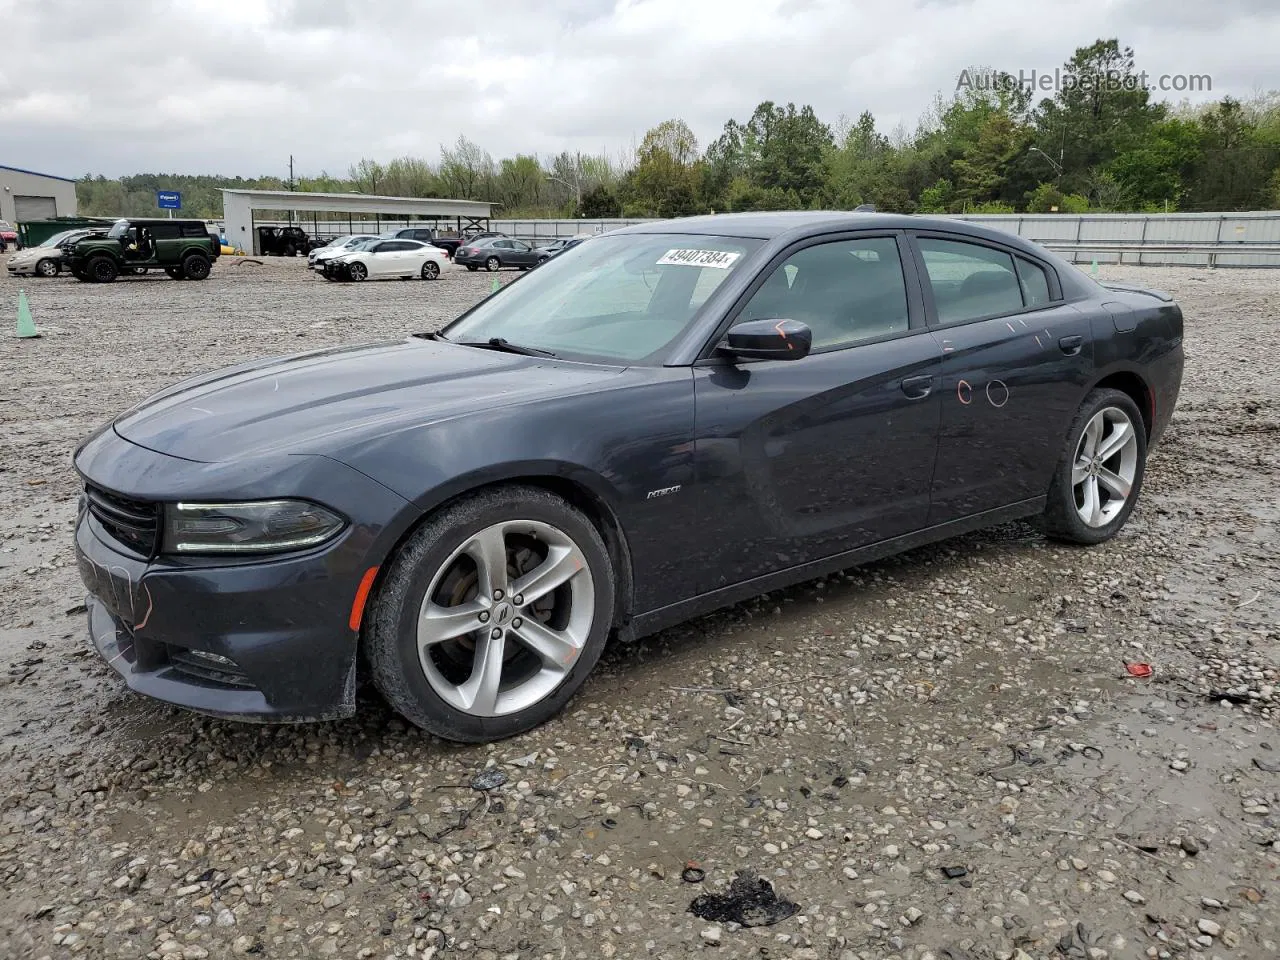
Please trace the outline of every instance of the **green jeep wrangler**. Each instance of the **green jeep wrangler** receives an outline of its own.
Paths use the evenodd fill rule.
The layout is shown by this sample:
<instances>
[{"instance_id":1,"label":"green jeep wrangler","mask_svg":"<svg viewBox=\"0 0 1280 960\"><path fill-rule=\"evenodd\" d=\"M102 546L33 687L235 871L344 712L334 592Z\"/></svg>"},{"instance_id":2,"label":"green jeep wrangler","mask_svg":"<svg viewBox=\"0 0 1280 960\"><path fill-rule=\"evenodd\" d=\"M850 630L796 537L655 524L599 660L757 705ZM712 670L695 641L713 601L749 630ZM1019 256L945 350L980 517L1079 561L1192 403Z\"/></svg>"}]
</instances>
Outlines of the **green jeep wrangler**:
<instances>
[{"instance_id":1,"label":"green jeep wrangler","mask_svg":"<svg viewBox=\"0 0 1280 960\"><path fill-rule=\"evenodd\" d=\"M213 262L221 252L220 240L210 234L203 221L170 219L123 219L116 222L105 236L89 237L78 242L68 256L68 267L80 281L110 283L122 274L142 274L149 268L162 268L172 278L178 280L204 280L209 276Z\"/></svg>"}]
</instances>

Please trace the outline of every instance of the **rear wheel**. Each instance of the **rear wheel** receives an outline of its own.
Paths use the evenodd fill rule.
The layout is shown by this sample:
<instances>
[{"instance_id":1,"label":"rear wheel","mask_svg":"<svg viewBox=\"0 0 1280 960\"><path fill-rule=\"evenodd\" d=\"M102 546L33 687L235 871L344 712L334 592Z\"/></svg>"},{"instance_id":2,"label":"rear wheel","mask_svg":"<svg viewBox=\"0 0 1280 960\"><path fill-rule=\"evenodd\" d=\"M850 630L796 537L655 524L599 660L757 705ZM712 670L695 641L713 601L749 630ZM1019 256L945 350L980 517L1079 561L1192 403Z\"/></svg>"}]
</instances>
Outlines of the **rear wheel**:
<instances>
[{"instance_id":1,"label":"rear wheel","mask_svg":"<svg viewBox=\"0 0 1280 960\"><path fill-rule=\"evenodd\" d=\"M347 269L347 273L350 280L358 282L363 281L368 278L368 271L364 264L357 261L348 265Z\"/></svg>"},{"instance_id":2,"label":"rear wheel","mask_svg":"<svg viewBox=\"0 0 1280 960\"><path fill-rule=\"evenodd\" d=\"M433 260L428 260L423 265L421 269L421 278L424 280L434 280L438 278L440 274L440 268L438 263Z\"/></svg>"},{"instance_id":3,"label":"rear wheel","mask_svg":"<svg viewBox=\"0 0 1280 960\"><path fill-rule=\"evenodd\" d=\"M1072 543L1095 544L1112 538L1123 526L1133 510L1143 482L1147 449L1145 426L1137 406L1129 396L1119 391L1104 389L1091 392L1073 420L1050 488L1042 524L1049 537Z\"/></svg>"},{"instance_id":4,"label":"rear wheel","mask_svg":"<svg viewBox=\"0 0 1280 960\"><path fill-rule=\"evenodd\" d=\"M59 265L57 261L51 258L45 258L38 261L34 269L36 274L41 277L46 278L56 277L59 272Z\"/></svg>"},{"instance_id":5,"label":"rear wheel","mask_svg":"<svg viewBox=\"0 0 1280 960\"><path fill-rule=\"evenodd\" d=\"M201 254L190 254L183 259L182 266L182 272L186 279L196 281L205 280L210 274L212 264L208 257Z\"/></svg>"},{"instance_id":6,"label":"rear wheel","mask_svg":"<svg viewBox=\"0 0 1280 960\"><path fill-rule=\"evenodd\" d=\"M485 491L460 501L423 523L392 561L371 612L366 642L375 683L395 709L418 726L447 739L466 742L488 742L528 731L557 713L580 687L600 656L612 625L614 576L606 547L597 530L582 514L548 491L527 487L507 487Z\"/></svg>"},{"instance_id":7,"label":"rear wheel","mask_svg":"<svg viewBox=\"0 0 1280 960\"><path fill-rule=\"evenodd\" d=\"M499 258L495 256L491 256L486 261L486 269L491 272L499 270L501 265Z\"/></svg>"},{"instance_id":8,"label":"rear wheel","mask_svg":"<svg viewBox=\"0 0 1280 960\"><path fill-rule=\"evenodd\" d=\"M107 256L98 256L91 259L85 267L85 272L90 280L97 283L110 283L116 280L119 273L118 268L114 260Z\"/></svg>"}]
</instances>

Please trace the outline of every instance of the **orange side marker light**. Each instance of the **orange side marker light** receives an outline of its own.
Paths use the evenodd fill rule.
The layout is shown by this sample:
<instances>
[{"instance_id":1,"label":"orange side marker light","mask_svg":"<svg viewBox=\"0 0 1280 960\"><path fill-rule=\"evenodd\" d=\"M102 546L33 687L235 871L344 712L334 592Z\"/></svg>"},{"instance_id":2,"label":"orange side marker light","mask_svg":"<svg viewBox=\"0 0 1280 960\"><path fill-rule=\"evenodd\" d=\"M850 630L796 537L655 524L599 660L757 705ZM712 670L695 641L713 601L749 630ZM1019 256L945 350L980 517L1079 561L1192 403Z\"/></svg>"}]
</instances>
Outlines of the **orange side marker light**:
<instances>
[{"instance_id":1,"label":"orange side marker light","mask_svg":"<svg viewBox=\"0 0 1280 960\"><path fill-rule=\"evenodd\" d=\"M349 626L351 630L358 631L361 625L364 609L379 568L375 566L368 569L360 581L353 603L349 619Z\"/></svg>"}]
</instances>

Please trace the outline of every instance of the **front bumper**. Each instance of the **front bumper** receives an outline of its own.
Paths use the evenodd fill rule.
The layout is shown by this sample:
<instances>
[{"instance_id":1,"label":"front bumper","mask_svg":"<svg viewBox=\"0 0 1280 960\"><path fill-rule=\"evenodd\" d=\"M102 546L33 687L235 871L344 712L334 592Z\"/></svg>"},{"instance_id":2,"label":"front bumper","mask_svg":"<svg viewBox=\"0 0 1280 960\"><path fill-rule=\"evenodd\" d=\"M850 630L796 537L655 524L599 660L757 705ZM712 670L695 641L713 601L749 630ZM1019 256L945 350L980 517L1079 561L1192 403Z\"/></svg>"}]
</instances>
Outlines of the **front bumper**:
<instances>
[{"instance_id":1,"label":"front bumper","mask_svg":"<svg viewBox=\"0 0 1280 960\"><path fill-rule=\"evenodd\" d=\"M7 264L7 270L10 275L15 276L35 275L35 262L17 264L11 262Z\"/></svg>"},{"instance_id":2,"label":"front bumper","mask_svg":"<svg viewBox=\"0 0 1280 960\"><path fill-rule=\"evenodd\" d=\"M305 496L329 504L353 520L346 530L331 542L303 553L241 558L144 557L117 540L83 505L75 530L75 551L81 577L90 594L86 601L92 644L132 691L203 713L238 719L288 721L328 719L353 714L358 630L351 627L352 608L364 573L378 564L398 535L392 518L402 519L407 501L359 473L325 457L290 457L290 461L310 461L310 478L300 475L274 485L277 495ZM77 456L77 467L92 483L141 499L169 500L154 482L170 486L178 476L188 473L192 498L210 496L201 475L226 474L228 466L179 460L133 445L109 430L95 437ZM258 499L263 496L232 485L225 499Z\"/></svg>"}]
</instances>

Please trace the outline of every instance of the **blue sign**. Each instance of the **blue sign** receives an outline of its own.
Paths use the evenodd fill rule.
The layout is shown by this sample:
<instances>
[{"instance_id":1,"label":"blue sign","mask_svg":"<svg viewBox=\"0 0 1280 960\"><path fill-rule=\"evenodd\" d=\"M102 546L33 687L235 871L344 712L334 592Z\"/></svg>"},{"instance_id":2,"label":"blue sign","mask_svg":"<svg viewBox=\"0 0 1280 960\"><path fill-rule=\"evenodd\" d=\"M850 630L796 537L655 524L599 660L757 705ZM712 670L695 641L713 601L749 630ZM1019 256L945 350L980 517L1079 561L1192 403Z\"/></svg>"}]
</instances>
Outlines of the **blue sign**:
<instances>
[{"instance_id":1,"label":"blue sign","mask_svg":"<svg viewBox=\"0 0 1280 960\"><path fill-rule=\"evenodd\" d=\"M176 191L157 191L157 204L160 209L171 209L176 210L181 209L181 193Z\"/></svg>"}]
</instances>

